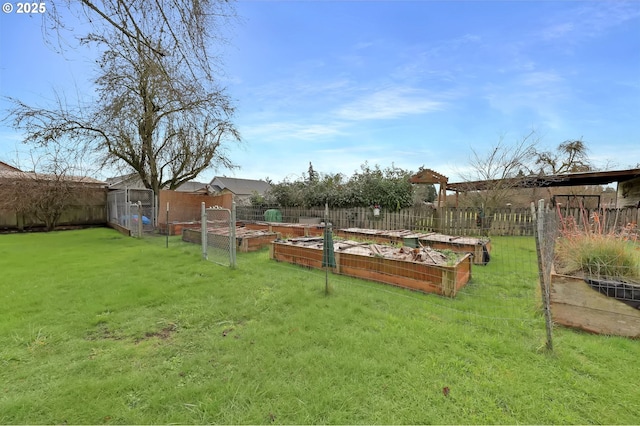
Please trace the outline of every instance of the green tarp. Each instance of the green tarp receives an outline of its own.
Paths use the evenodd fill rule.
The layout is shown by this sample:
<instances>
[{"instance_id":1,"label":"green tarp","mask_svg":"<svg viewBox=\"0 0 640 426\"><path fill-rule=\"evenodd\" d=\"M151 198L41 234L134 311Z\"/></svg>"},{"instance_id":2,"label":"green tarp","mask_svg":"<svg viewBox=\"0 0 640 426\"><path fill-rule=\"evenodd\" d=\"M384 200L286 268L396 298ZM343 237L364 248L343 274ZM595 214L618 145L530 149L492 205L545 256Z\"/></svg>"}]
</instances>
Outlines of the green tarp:
<instances>
[{"instance_id":1,"label":"green tarp","mask_svg":"<svg viewBox=\"0 0 640 426\"><path fill-rule=\"evenodd\" d=\"M270 222L282 222L282 213L277 209L269 209L265 211L264 215L265 221Z\"/></svg>"},{"instance_id":2,"label":"green tarp","mask_svg":"<svg viewBox=\"0 0 640 426\"><path fill-rule=\"evenodd\" d=\"M322 265L323 267L328 266L332 268L336 267L334 248L331 225L325 224L323 243L323 256Z\"/></svg>"}]
</instances>

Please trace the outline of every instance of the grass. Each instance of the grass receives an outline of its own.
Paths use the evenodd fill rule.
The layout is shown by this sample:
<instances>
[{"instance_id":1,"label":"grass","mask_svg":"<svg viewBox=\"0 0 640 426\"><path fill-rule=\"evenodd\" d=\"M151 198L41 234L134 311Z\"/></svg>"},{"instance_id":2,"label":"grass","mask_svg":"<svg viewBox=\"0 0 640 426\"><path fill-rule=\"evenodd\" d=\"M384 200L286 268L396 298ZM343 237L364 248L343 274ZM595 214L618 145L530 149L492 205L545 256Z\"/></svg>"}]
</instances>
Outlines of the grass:
<instances>
[{"instance_id":1,"label":"grass","mask_svg":"<svg viewBox=\"0 0 640 426\"><path fill-rule=\"evenodd\" d=\"M235 271L201 260L198 247L172 239L167 250L164 238L141 240L123 237L108 228L77 231L0 236L0 424L147 424L151 423L316 424L608 423L629 424L640 418L637 385L640 375L637 365L639 341L587 334L560 328L555 330L555 353L543 351L544 327L536 307L535 243L531 238L494 238L491 264L473 269L473 281L453 300L332 275L332 294L324 296L324 273L270 261L266 251L239 255Z\"/></svg>"}]
</instances>

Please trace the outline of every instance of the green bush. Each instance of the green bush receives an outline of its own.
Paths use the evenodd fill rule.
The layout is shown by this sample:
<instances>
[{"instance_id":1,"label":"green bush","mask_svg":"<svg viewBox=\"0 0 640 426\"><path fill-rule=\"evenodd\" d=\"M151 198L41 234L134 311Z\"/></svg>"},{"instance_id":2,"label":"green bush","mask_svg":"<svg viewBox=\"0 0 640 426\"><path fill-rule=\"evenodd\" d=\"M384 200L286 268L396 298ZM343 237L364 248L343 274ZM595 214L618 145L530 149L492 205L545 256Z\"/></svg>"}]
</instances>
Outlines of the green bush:
<instances>
[{"instance_id":1,"label":"green bush","mask_svg":"<svg viewBox=\"0 0 640 426\"><path fill-rule=\"evenodd\" d=\"M365 162L350 178L340 173L334 174L321 174L314 171L310 168L309 176L304 174L301 179L294 181L285 181L274 184L264 198L267 204L278 205L285 207L317 207L327 204L335 208L368 207L375 205L381 206L385 210L393 211L412 206L414 202L414 187L409 181L412 172L393 166L382 169L379 165L371 166ZM435 188L431 184L425 194L421 194L421 198L431 200L435 199ZM257 199L252 199L253 205L259 205Z\"/></svg>"}]
</instances>

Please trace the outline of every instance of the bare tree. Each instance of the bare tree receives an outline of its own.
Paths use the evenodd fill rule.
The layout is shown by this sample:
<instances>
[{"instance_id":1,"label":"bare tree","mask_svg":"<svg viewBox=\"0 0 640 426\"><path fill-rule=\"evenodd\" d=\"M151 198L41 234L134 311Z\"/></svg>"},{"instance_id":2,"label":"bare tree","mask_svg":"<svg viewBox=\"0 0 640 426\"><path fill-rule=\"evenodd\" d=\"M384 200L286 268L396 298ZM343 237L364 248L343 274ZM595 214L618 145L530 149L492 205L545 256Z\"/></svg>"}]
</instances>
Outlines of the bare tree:
<instances>
[{"instance_id":1,"label":"bare tree","mask_svg":"<svg viewBox=\"0 0 640 426\"><path fill-rule=\"evenodd\" d=\"M540 152L536 152L536 164L542 173L551 174L558 174L589 171L593 169L588 157L588 149L585 143L581 140L569 140L565 141L558 146L555 152L546 151Z\"/></svg>"},{"instance_id":2,"label":"bare tree","mask_svg":"<svg viewBox=\"0 0 640 426\"><path fill-rule=\"evenodd\" d=\"M69 160L76 157L57 149L46 152L37 157L32 155L32 171L27 172L19 171L13 171L0 174L0 210L12 211L27 221L38 225L43 223L47 231L54 230L64 213L69 210L72 206L86 203L90 197L104 197L104 193L99 189L94 180L78 174L78 167Z\"/></svg>"},{"instance_id":3,"label":"bare tree","mask_svg":"<svg viewBox=\"0 0 640 426\"><path fill-rule=\"evenodd\" d=\"M200 79L215 80L219 59L212 49L213 43L222 44L227 43L224 28L238 19L231 0L194 0L190 1L176 0L63 0L57 8L55 2L47 5L47 14L43 15L45 19L44 31L49 35L48 39L63 50L66 41L65 32L74 31L68 17L73 16L80 22L90 24L94 30L86 37L92 37L110 30L110 34L118 34L127 39L129 43L139 43L146 47L149 54L158 57L174 56L179 59L194 76ZM163 43L157 43L161 31Z\"/></svg>"},{"instance_id":4,"label":"bare tree","mask_svg":"<svg viewBox=\"0 0 640 426\"><path fill-rule=\"evenodd\" d=\"M468 203L481 211L484 217L490 217L493 210L500 207L504 207L509 201L515 188L522 187L526 181L531 179L530 165L535 153L535 147L539 141L536 133L532 131L512 145L507 145L503 138L486 154L482 154L472 149L472 156L470 162L470 172L463 176L464 183L460 186L465 195Z\"/></svg>"},{"instance_id":5,"label":"bare tree","mask_svg":"<svg viewBox=\"0 0 640 426\"><path fill-rule=\"evenodd\" d=\"M594 169L588 157L588 149L585 143L580 139L576 140L567 140L558 145L555 152L546 151L540 152L536 152L536 159L535 163L538 169L540 174L546 174L557 175L569 173L584 172L590 171ZM575 196L588 194L594 190L586 186L580 187L570 187L563 190L564 194ZM552 188L547 188L547 193L550 199L553 195ZM599 187L597 192L601 193L603 189ZM584 198L579 198L583 202Z\"/></svg>"},{"instance_id":6,"label":"bare tree","mask_svg":"<svg viewBox=\"0 0 640 426\"><path fill-rule=\"evenodd\" d=\"M26 133L26 141L44 147L53 142L76 145L83 150L96 153L102 164L125 168L138 174L145 186L157 192L162 188L174 189L211 166L234 167L225 150L228 143L238 142L240 137L232 121L235 110L229 97L215 80L218 60L210 55L210 43L216 39L216 26L234 16L233 9L226 0L211 0L187 2L168 0L137 1L105 0L100 2L80 1L80 12L89 18L93 26L93 31L82 38L82 42L95 46L102 52L97 64L96 101L87 106L70 106L59 99L54 108L36 108L13 98L14 107L11 111L14 126ZM53 28L59 30L63 24L60 14L53 12ZM77 7L75 2L67 1L69 8Z\"/></svg>"}]
</instances>

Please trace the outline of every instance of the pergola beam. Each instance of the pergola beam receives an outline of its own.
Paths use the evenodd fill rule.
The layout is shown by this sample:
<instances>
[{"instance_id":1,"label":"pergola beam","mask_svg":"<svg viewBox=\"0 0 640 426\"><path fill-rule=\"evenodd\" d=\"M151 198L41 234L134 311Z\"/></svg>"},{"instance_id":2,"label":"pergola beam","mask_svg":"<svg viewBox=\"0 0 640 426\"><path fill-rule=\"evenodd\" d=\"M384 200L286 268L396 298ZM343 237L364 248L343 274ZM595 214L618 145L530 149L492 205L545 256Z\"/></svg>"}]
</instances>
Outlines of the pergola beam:
<instances>
[{"instance_id":1,"label":"pergola beam","mask_svg":"<svg viewBox=\"0 0 640 426\"><path fill-rule=\"evenodd\" d=\"M438 173L430 169L423 169L421 168L418 172L409 178L409 182L415 184L439 184L438 201L438 207L446 206L446 189L448 182L448 177Z\"/></svg>"}]
</instances>

